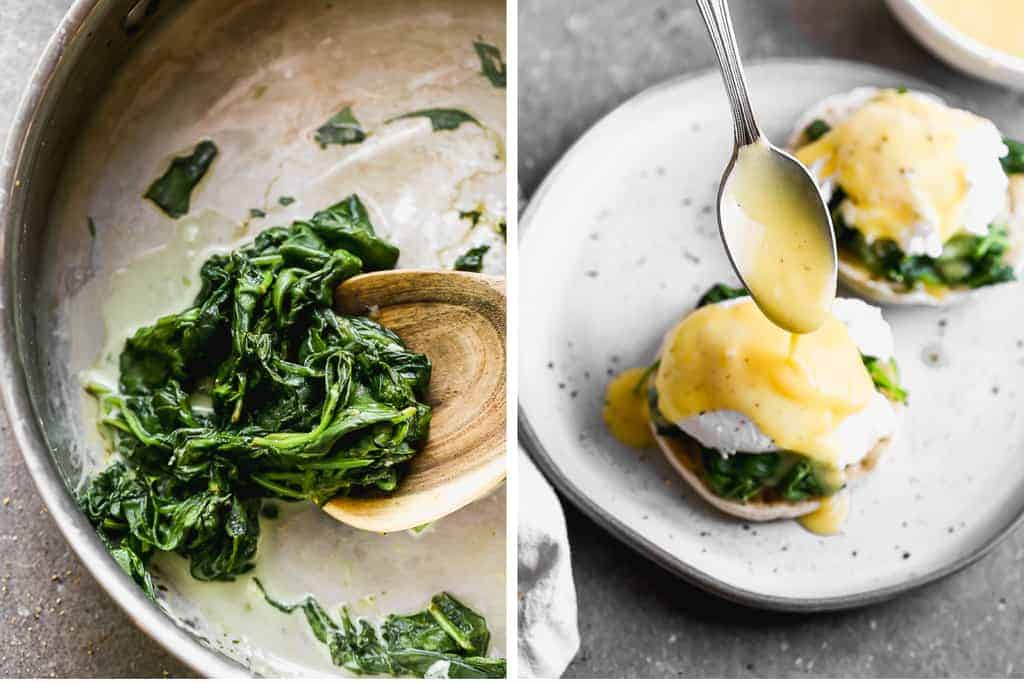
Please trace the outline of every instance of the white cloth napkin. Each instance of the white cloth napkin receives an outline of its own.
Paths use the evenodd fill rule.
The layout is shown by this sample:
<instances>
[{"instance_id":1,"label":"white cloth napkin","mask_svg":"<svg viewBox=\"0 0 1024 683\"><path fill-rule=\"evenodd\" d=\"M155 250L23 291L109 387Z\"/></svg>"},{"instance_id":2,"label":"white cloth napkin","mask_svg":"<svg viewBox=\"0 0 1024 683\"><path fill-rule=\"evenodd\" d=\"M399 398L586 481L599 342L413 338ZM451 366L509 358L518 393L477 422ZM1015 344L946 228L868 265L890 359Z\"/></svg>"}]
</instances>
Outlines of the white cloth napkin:
<instances>
[{"instance_id":1,"label":"white cloth napkin","mask_svg":"<svg viewBox=\"0 0 1024 683\"><path fill-rule=\"evenodd\" d=\"M519 676L533 678L556 678L561 676L579 648L580 641L577 623L577 599L572 574L565 518L559 502L553 490L524 451L520 450L519 455L518 608L518 638Z\"/></svg>"}]
</instances>

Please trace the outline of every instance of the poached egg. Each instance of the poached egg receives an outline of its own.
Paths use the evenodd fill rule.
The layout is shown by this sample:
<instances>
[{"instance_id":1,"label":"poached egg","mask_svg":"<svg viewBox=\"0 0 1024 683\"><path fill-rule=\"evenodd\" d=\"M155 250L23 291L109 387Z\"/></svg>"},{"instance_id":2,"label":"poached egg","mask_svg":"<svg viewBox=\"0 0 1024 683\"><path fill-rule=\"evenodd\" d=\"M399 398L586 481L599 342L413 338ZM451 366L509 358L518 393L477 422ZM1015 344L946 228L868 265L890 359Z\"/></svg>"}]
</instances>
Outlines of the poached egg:
<instances>
[{"instance_id":1,"label":"poached egg","mask_svg":"<svg viewBox=\"0 0 1024 683\"><path fill-rule=\"evenodd\" d=\"M893 357L893 334L877 308L858 300L837 298L823 325L812 334L793 336L768 322L748 296L698 308L669 333L654 382L658 393L658 408L662 415L702 445L728 456L738 452L755 453L789 450L803 454L838 473L846 466L860 462L881 440L894 434L898 416L887 398L876 390L860 356L864 354L887 361Z\"/></svg>"},{"instance_id":2,"label":"poached egg","mask_svg":"<svg viewBox=\"0 0 1024 683\"><path fill-rule=\"evenodd\" d=\"M828 199L841 187L845 195L838 208L844 222L860 231L869 243L879 239L894 240L907 255L941 256L943 244L960 231L985 236L991 223L1003 214L1007 207L1008 180L999 160L1008 151L997 128L991 121L967 111L947 106L941 99L922 93L890 89L862 88L826 99L807 114L798 131L817 118L826 122L831 129L817 140L798 147L794 154L811 170Z\"/></svg>"}]
</instances>

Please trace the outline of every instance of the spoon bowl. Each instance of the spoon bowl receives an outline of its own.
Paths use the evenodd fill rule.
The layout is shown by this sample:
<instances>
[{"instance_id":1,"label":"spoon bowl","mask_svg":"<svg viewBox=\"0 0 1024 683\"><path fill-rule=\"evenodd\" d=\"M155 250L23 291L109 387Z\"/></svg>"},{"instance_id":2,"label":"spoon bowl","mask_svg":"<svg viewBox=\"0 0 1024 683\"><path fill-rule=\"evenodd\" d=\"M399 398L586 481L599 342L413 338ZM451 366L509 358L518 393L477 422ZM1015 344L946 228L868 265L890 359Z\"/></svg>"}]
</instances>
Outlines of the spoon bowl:
<instances>
[{"instance_id":1,"label":"spoon bowl","mask_svg":"<svg viewBox=\"0 0 1024 683\"><path fill-rule=\"evenodd\" d=\"M357 498L334 498L324 506L325 512L345 524L365 530L384 533L411 529L433 522L494 491L506 477L506 329L505 286L502 278L455 271L398 270L368 273L346 280L335 293L335 307L344 314L369 314L381 324L395 331L412 350L428 355L433 366L426 400L433 411L428 439L422 451L410 461L410 470L396 490L386 495Z\"/></svg>"},{"instance_id":2,"label":"spoon bowl","mask_svg":"<svg viewBox=\"0 0 1024 683\"><path fill-rule=\"evenodd\" d=\"M838 260L830 212L813 176L799 160L770 144L761 132L754 115L726 0L697 0L719 64L733 116L735 139L733 155L720 184L718 214L722 240L734 270L766 317L782 328L797 334L811 333L822 324L835 296Z\"/></svg>"},{"instance_id":3,"label":"spoon bowl","mask_svg":"<svg viewBox=\"0 0 1024 683\"><path fill-rule=\"evenodd\" d=\"M731 265L759 308L775 324L793 333L807 333L819 328L835 296L838 262L832 220L815 179L799 160L760 137L751 144L737 148L723 175L718 196L718 215L721 237Z\"/></svg>"}]
</instances>

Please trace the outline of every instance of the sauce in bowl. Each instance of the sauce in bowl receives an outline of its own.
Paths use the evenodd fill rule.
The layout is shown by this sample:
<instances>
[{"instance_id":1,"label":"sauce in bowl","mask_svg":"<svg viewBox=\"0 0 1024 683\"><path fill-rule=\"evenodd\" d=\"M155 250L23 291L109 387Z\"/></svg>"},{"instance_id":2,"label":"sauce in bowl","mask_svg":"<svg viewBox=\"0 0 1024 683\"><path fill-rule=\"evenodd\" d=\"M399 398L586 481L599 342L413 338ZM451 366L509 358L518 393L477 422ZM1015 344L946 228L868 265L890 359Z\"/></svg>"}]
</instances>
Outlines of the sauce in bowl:
<instances>
[{"instance_id":1,"label":"sauce in bowl","mask_svg":"<svg viewBox=\"0 0 1024 683\"><path fill-rule=\"evenodd\" d=\"M1024 3L1019 0L976 0L972 2L961 0L923 0L923 4L929 8L944 21L963 34L989 47L1012 56L1024 58L1024 33L1021 29L1024 24Z\"/></svg>"}]
</instances>

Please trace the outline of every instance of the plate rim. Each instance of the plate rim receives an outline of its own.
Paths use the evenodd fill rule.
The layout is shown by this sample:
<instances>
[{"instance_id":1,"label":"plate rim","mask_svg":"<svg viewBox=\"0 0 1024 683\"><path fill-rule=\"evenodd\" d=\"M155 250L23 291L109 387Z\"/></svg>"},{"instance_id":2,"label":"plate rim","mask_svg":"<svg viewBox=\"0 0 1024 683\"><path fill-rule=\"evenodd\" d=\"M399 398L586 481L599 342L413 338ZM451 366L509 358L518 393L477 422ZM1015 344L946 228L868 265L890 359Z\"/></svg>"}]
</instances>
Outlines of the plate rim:
<instances>
[{"instance_id":1,"label":"plate rim","mask_svg":"<svg viewBox=\"0 0 1024 683\"><path fill-rule=\"evenodd\" d=\"M520 445L552 484L581 511L619 541L694 586L716 596L744 606L780 612L805 613L841 611L883 602L902 594L931 584L964 570L988 554L1024 522L1024 504L1011 520L982 542L941 567L892 585L854 593L824 598L789 598L742 588L707 573L651 541L602 505L594 501L561 470L533 428L523 401L517 399L517 430ZM663 90L717 74L717 68L712 67L682 74L647 87L603 114L580 135L549 170L529 200L519 220L520 246L540 204L569 161L607 119ZM748 60L746 68L831 66L905 77L908 82L923 82L945 98L944 89L932 86L927 80L896 70L864 62L829 58Z\"/></svg>"}]
</instances>

